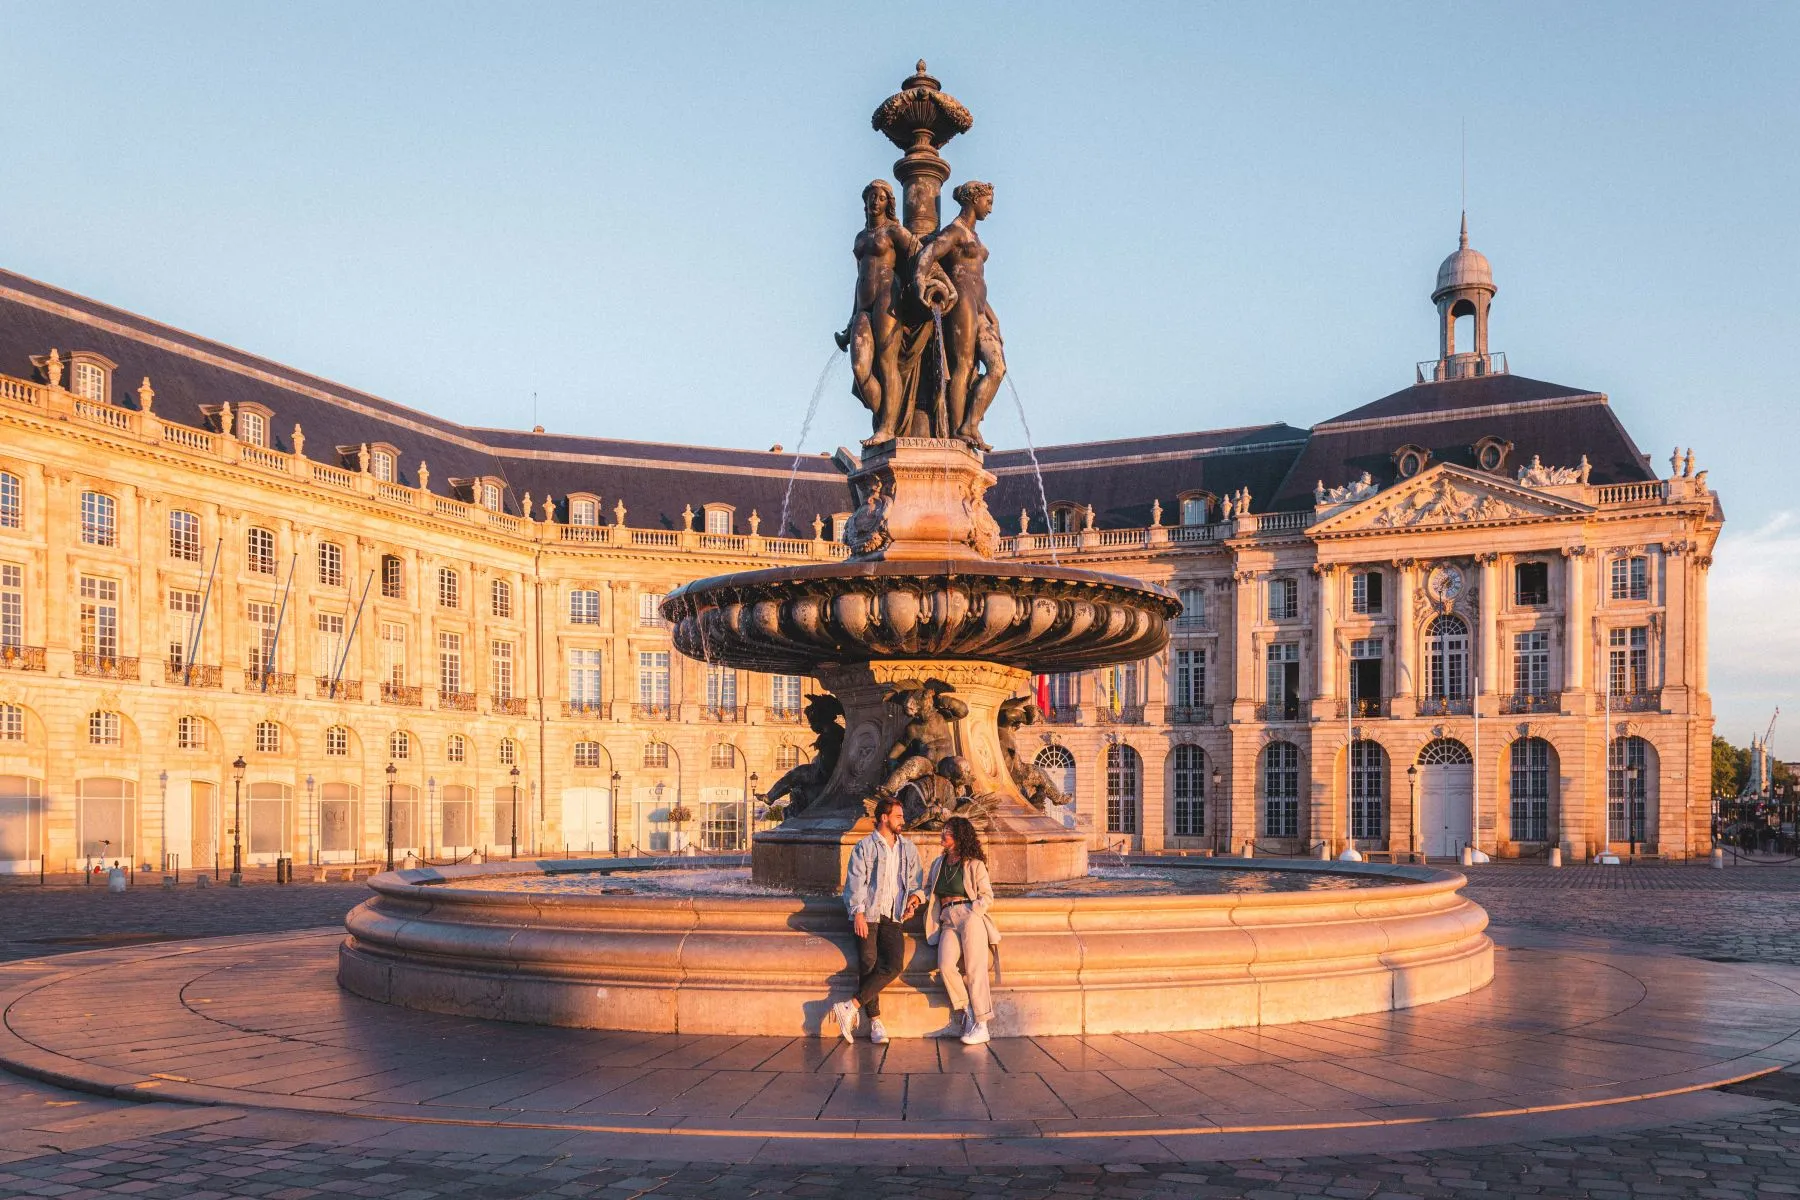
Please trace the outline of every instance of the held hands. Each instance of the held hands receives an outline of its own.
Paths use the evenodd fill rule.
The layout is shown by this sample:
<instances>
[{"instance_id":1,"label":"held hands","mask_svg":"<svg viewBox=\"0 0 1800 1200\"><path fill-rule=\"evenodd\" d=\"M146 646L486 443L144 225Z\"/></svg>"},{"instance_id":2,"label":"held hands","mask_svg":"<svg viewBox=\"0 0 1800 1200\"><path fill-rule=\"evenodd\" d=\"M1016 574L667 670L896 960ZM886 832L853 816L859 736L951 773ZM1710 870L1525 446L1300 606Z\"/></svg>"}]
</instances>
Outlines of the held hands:
<instances>
[{"instance_id":1,"label":"held hands","mask_svg":"<svg viewBox=\"0 0 1800 1200\"><path fill-rule=\"evenodd\" d=\"M906 902L901 920L903 922L911 919L920 906L919 896L915 895L909 897Z\"/></svg>"},{"instance_id":2,"label":"held hands","mask_svg":"<svg viewBox=\"0 0 1800 1200\"><path fill-rule=\"evenodd\" d=\"M853 916L852 925L855 936L860 939L867 937L869 932L867 920L865 914L859 911Z\"/></svg>"}]
</instances>

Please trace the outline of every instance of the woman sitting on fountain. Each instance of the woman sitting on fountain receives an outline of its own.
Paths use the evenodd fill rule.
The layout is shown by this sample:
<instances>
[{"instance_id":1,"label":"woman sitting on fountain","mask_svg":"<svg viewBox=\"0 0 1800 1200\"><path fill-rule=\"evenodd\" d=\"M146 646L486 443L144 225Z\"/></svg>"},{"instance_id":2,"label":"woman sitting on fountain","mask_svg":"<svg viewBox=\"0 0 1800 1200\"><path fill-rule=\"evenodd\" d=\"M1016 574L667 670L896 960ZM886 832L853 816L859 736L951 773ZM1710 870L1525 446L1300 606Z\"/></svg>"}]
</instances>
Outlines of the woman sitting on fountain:
<instances>
[{"instance_id":1,"label":"woman sitting on fountain","mask_svg":"<svg viewBox=\"0 0 1800 1200\"><path fill-rule=\"evenodd\" d=\"M940 1036L958 1036L965 1045L978 1045L990 1041L989 1024L993 1018L989 971L990 948L1001 939L988 914L994 895L982 845L973 823L961 816L948 819L942 831L943 854L933 863L926 885L928 942L938 947L938 967L953 1010L953 1020Z\"/></svg>"}]
</instances>

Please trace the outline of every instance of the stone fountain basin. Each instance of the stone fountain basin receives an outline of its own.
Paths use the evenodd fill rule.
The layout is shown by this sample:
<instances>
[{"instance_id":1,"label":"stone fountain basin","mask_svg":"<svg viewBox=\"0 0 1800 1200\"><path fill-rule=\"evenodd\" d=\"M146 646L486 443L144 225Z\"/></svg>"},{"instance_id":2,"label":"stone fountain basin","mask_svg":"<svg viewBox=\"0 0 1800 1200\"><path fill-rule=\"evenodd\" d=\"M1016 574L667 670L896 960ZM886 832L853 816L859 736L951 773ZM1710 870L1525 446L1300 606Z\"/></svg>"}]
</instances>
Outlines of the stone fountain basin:
<instances>
[{"instance_id":1,"label":"stone fountain basin","mask_svg":"<svg viewBox=\"0 0 1800 1200\"><path fill-rule=\"evenodd\" d=\"M675 647L694 659L765 672L811 674L820 663L851 663L891 657L982 660L1039 672L1080 670L1149 657L1166 644L1165 622L1180 612L1180 602L1164 588L1116 575L1040 564L946 558L847 562L775 568L708 578L680 587L666 598L661 611L673 623Z\"/></svg>"},{"instance_id":2,"label":"stone fountain basin","mask_svg":"<svg viewBox=\"0 0 1800 1200\"><path fill-rule=\"evenodd\" d=\"M841 903L836 898L554 893L484 888L485 881L631 866L630 862L584 860L421 869L386 873L369 880L375 896L350 912L340 954L339 985L360 996L409 1008L541 1025L669 1033L798 1036L836 1033L824 1020L828 1005L854 991L854 947ZM992 915L1003 935L994 987L997 1036L1146 1033L1321 1020L1409 1007L1469 993L1492 980L1493 956L1485 911L1459 893L1466 880L1456 871L1414 866L1333 863L1329 872L1379 876L1383 886L1332 891L1002 898ZM883 1020L892 1036L927 1036L947 1023L947 1001L934 977L935 956L914 919L906 973L883 994ZM1158 860L1157 868L1317 870L1312 866L1258 859ZM666 858L637 864L667 869Z\"/></svg>"}]
</instances>

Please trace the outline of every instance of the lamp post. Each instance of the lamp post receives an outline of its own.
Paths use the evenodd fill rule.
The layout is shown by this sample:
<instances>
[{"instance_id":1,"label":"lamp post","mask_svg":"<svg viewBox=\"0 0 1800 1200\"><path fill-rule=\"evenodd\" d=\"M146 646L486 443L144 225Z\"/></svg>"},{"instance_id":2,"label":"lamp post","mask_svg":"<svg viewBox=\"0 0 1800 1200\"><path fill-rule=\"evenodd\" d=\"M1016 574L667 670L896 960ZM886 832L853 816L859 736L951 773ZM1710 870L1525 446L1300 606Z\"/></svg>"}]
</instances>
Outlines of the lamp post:
<instances>
[{"instance_id":1,"label":"lamp post","mask_svg":"<svg viewBox=\"0 0 1800 1200\"><path fill-rule=\"evenodd\" d=\"M1625 769L1625 791L1624 802L1630 854L1635 857L1639 834L1638 791L1641 769L1634 765Z\"/></svg>"},{"instance_id":2,"label":"lamp post","mask_svg":"<svg viewBox=\"0 0 1800 1200\"><path fill-rule=\"evenodd\" d=\"M1416 794L1416 787L1418 768L1416 764L1409 765L1407 771L1409 790L1409 808L1411 831L1410 859L1415 862L1420 861L1420 835Z\"/></svg>"},{"instance_id":3,"label":"lamp post","mask_svg":"<svg viewBox=\"0 0 1800 1200\"><path fill-rule=\"evenodd\" d=\"M385 770L386 778L386 810L385 829L386 851L385 869L391 872L394 868L395 829L394 824L394 790L397 767L391 760Z\"/></svg>"},{"instance_id":4,"label":"lamp post","mask_svg":"<svg viewBox=\"0 0 1800 1200\"><path fill-rule=\"evenodd\" d=\"M315 800L316 777L309 773L305 780L308 807L313 815L309 827L309 866L316 865L319 821L319 810Z\"/></svg>"},{"instance_id":5,"label":"lamp post","mask_svg":"<svg viewBox=\"0 0 1800 1200\"><path fill-rule=\"evenodd\" d=\"M428 833L427 844L428 856L436 853L436 839L439 828L439 823L436 819L436 811L437 782L434 775L427 779L428 801L427 813Z\"/></svg>"},{"instance_id":6,"label":"lamp post","mask_svg":"<svg viewBox=\"0 0 1800 1200\"><path fill-rule=\"evenodd\" d=\"M622 775L615 769L611 774L610 779L611 786L609 823L610 845L610 854L616 858L618 850L618 841L617 818L619 810L619 791Z\"/></svg>"},{"instance_id":7,"label":"lamp post","mask_svg":"<svg viewBox=\"0 0 1800 1200\"><path fill-rule=\"evenodd\" d=\"M242 886L241 800L242 784L247 764L241 753L232 764L234 791L233 860L233 867L229 882L231 886Z\"/></svg>"},{"instance_id":8,"label":"lamp post","mask_svg":"<svg viewBox=\"0 0 1800 1200\"><path fill-rule=\"evenodd\" d=\"M748 777L749 785L746 790L743 849L748 849L751 841L753 829L753 807L756 797L755 789L759 779L759 774L753 770Z\"/></svg>"},{"instance_id":9,"label":"lamp post","mask_svg":"<svg viewBox=\"0 0 1800 1200\"><path fill-rule=\"evenodd\" d=\"M516 764L510 769L511 785L511 810L510 833L511 840L510 851L511 859L516 860L518 840L517 819L518 815L519 787L520 770Z\"/></svg>"},{"instance_id":10,"label":"lamp post","mask_svg":"<svg viewBox=\"0 0 1800 1200\"><path fill-rule=\"evenodd\" d=\"M162 819L161 823L162 837L162 868L165 873L170 869L170 860L168 846L168 774L167 770L162 770L159 775L162 799Z\"/></svg>"},{"instance_id":11,"label":"lamp post","mask_svg":"<svg viewBox=\"0 0 1800 1200\"><path fill-rule=\"evenodd\" d=\"M1212 831L1213 852L1216 857L1219 850L1220 802L1219 791L1223 778L1222 773L1216 766L1211 770L1209 779L1211 790L1213 812L1211 821Z\"/></svg>"}]
</instances>

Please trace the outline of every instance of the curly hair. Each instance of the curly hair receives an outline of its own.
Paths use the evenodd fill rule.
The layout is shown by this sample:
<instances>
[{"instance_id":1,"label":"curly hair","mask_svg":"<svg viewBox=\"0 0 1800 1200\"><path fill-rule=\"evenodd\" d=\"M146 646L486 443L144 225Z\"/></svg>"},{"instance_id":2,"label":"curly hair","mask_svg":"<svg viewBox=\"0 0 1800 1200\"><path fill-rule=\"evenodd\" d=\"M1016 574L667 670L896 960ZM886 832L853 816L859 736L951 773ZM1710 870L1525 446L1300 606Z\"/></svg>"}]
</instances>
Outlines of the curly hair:
<instances>
[{"instance_id":1,"label":"curly hair","mask_svg":"<svg viewBox=\"0 0 1800 1200\"><path fill-rule=\"evenodd\" d=\"M896 214L896 202L893 190L886 180L877 178L867 185L863 191L862 196L866 204L872 195L880 196L882 213L892 220Z\"/></svg>"},{"instance_id":2,"label":"curly hair","mask_svg":"<svg viewBox=\"0 0 1800 1200\"><path fill-rule=\"evenodd\" d=\"M991 199L994 194L994 188L992 184L982 181L972 181L959 184L952 192L952 197L958 204L965 205L971 204L977 199L983 197Z\"/></svg>"},{"instance_id":3,"label":"curly hair","mask_svg":"<svg viewBox=\"0 0 1800 1200\"><path fill-rule=\"evenodd\" d=\"M966 817L956 816L946 820L944 827L952 836L958 859L964 862L971 860L985 862L985 853L974 825Z\"/></svg>"}]
</instances>

